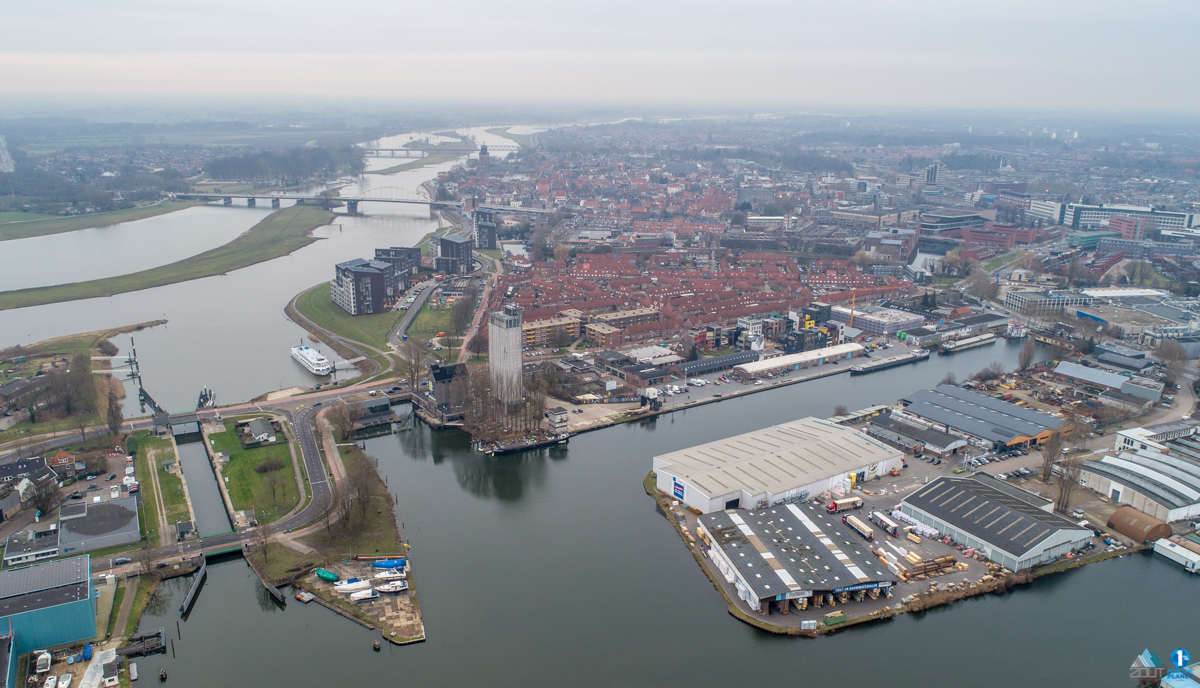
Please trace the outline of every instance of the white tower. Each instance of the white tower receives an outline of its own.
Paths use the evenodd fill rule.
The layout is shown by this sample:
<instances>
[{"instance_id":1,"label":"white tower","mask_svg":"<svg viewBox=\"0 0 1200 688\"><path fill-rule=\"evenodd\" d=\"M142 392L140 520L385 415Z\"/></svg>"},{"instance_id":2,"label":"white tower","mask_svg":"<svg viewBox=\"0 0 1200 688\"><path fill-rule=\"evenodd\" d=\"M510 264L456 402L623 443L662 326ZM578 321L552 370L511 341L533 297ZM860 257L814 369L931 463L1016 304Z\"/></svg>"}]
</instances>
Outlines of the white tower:
<instances>
[{"instance_id":1,"label":"white tower","mask_svg":"<svg viewBox=\"0 0 1200 688\"><path fill-rule=\"evenodd\" d=\"M522 308L512 305L505 305L501 312L491 312L489 320L489 363L493 393L496 398L507 403L519 402L523 397L522 356L523 335L522 330Z\"/></svg>"}]
</instances>

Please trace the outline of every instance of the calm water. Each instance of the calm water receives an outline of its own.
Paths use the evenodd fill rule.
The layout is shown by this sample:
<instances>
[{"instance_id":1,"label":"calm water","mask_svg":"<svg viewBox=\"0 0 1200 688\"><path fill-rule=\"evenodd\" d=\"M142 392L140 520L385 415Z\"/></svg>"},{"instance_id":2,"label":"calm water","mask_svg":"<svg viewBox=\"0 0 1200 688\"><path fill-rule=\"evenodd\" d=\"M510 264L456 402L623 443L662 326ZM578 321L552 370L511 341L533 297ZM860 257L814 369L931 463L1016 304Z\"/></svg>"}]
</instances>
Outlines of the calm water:
<instances>
[{"instance_id":1,"label":"calm water","mask_svg":"<svg viewBox=\"0 0 1200 688\"><path fill-rule=\"evenodd\" d=\"M232 528L215 476L204 447L201 441L178 445L180 462L186 479L188 493L194 512L196 529L201 537L230 532Z\"/></svg>"},{"instance_id":2,"label":"calm water","mask_svg":"<svg viewBox=\"0 0 1200 688\"><path fill-rule=\"evenodd\" d=\"M413 245L437 226L424 206L364 202L360 207L365 217L338 216L332 224L313 232L320 240L292 254L222 275L112 297L0 311L0 345L28 344L58 336L166 318L169 324L135 334L146 389L169 412L192 411L202 385L215 390L222 404L246 401L266 392L298 385L308 386L320 381L292 360L288 348L300 342L306 332L286 319L283 309L294 295L332 277L334 264L357 257L371 256L375 247ZM387 176L365 175L359 184L342 190L344 196L391 186L412 189L454 164L450 162ZM205 208L214 213L229 212L231 217L249 218L246 208ZM132 388L126 399L126 416L141 415ZM130 342L127 335L113 340L124 352ZM158 219L175 223L182 213L173 213ZM352 371L339 371L339 377L356 374ZM323 353L337 360L327 348Z\"/></svg>"},{"instance_id":3,"label":"calm water","mask_svg":"<svg viewBox=\"0 0 1200 688\"><path fill-rule=\"evenodd\" d=\"M0 243L0 291L20 289L91 280L130 273L172 263L228 243L268 215L271 209L242 207L233 208L211 207L195 207L160 216L114 225Z\"/></svg>"},{"instance_id":4,"label":"calm water","mask_svg":"<svg viewBox=\"0 0 1200 688\"><path fill-rule=\"evenodd\" d=\"M813 641L773 636L738 622L641 487L652 455L811 414L826 416L837 403L854 408L892 400L954 371L960 377L997 359L1011 365L1020 346L1000 345L867 376L837 376L573 437L569 446L494 460L472 452L461 433L417 430L367 441L398 500L398 515L404 522L429 640L417 646L370 651L378 635L315 607L291 603L283 612L267 601L242 562L216 565L177 643L178 660L160 656L138 660L143 673L167 667L172 685L343 685L351 683L428 686L704 686L729 684L844 685L848 676L868 685L911 686L1124 685L1133 656L1147 646L1162 653L1195 640L1194 604L1196 579L1161 559L1139 556L1092 566L1001 596L990 596L921 615L904 616L883 625ZM144 621L143 628L171 627L177 615L168 613Z\"/></svg>"}]
</instances>

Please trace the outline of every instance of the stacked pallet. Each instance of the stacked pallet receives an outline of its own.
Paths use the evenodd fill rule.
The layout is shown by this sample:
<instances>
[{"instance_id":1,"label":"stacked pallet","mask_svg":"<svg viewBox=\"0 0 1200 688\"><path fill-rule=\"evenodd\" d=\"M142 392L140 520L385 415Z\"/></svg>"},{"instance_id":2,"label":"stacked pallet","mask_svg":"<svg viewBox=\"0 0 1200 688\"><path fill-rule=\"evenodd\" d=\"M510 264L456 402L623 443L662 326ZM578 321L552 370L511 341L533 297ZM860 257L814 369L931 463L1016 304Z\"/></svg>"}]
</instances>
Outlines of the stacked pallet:
<instances>
[{"instance_id":1,"label":"stacked pallet","mask_svg":"<svg viewBox=\"0 0 1200 688\"><path fill-rule=\"evenodd\" d=\"M911 580L922 580L960 571L965 569L965 565L958 563L952 555L944 555L927 560L912 552L905 552L902 559L881 548L872 551L880 561L884 565L903 582Z\"/></svg>"}]
</instances>

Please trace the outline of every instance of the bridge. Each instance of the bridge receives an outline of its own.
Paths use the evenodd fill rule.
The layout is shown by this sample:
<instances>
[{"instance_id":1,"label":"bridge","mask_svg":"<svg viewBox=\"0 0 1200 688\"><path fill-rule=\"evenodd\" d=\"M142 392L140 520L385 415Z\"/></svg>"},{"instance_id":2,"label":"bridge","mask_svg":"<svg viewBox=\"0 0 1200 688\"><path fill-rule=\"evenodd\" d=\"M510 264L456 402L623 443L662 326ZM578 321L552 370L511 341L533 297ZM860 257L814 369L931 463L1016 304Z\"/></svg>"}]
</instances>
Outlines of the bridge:
<instances>
[{"instance_id":1,"label":"bridge","mask_svg":"<svg viewBox=\"0 0 1200 688\"><path fill-rule=\"evenodd\" d=\"M444 209L462 209L462 203L458 201L434 201L412 190L399 187L380 187L356 196L314 196L279 194L256 194L202 193L174 194L173 198L181 200L197 200L207 202L222 201L225 206L232 206L234 199L245 199L248 207L256 207L258 201L270 201L271 207L277 209L281 207L282 201L291 200L297 205L310 204L329 208L336 202L345 202L348 215L359 215L359 204L367 202L427 205L431 210Z\"/></svg>"}]
</instances>

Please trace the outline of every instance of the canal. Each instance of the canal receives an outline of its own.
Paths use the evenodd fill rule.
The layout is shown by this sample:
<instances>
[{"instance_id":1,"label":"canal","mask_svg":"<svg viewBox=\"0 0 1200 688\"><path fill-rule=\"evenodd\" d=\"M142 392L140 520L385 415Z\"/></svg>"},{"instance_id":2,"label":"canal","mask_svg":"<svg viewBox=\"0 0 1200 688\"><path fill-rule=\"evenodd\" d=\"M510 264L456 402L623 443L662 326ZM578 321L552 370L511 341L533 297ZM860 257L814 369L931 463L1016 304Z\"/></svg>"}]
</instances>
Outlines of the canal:
<instances>
[{"instance_id":1,"label":"canal","mask_svg":"<svg viewBox=\"0 0 1200 688\"><path fill-rule=\"evenodd\" d=\"M808 415L829 416L835 404L859 408L935 384L949 371L963 377L997 360L1012 368L1020 344L1001 344L861 377L835 376L575 436L567 446L496 459L472 452L464 434L418 426L413 431L366 441L398 499L397 512L409 542L428 642L374 654L369 646L379 636L319 608L290 603L283 612L268 601L241 561L216 565L177 642L178 660L160 657L140 660L143 674L167 667L173 685L316 685L402 682L407 685L568 686L694 686L777 683L810 685L879 684L899 687L959 684L979 687L1124 685L1132 658L1145 647L1166 652L1195 638L1194 605L1196 581L1180 568L1152 556L1126 557L1046 579L1003 596L990 596L816 640L773 636L737 621L641 485L653 455ZM143 628L173 627L174 613L146 618Z\"/></svg>"},{"instance_id":2,"label":"canal","mask_svg":"<svg viewBox=\"0 0 1200 688\"><path fill-rule=\"evenodd\" d=\"M180 462L186 480L188 495L194 512L196 531L202 537L231 532L232 526L217 484L217 480L202 441L177 445Z\"/></svg>"}]
</instances>

